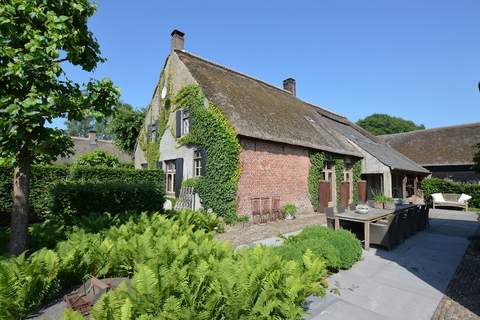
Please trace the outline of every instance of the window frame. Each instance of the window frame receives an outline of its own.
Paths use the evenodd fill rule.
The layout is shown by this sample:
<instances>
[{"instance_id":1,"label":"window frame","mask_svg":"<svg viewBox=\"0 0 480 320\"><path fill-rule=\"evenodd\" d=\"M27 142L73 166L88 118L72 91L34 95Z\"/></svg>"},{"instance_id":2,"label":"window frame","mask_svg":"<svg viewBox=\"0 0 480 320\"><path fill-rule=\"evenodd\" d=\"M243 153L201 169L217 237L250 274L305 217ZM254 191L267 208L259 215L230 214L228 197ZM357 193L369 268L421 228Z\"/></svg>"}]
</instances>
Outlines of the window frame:
<instances>
[{"instance_id":1,"label":"window frame","mask_svg":"<svg viewBox=\"0 0 480 320\"><path fill-rule=\"evenodd\" d=\"M201 177L202 175L202 165L203 167L202 161L203 163L202 151L200 150L194 150L193 159L193 177ZM198 169L198 173L197 171Z\"/></svg>"},{"instance_id":2,"label":"window frame","mask_svg":"<svg viewBox=\"0 0 480 320\"><path fill-rule=\"evenodd\" d=\"M175 189L176 169L176 161L174 160L166 160L165 163L165 190L167 194L175 194ZM170 186L171 184L171 188L170 190Z\"/></svg>"}]
</instances>

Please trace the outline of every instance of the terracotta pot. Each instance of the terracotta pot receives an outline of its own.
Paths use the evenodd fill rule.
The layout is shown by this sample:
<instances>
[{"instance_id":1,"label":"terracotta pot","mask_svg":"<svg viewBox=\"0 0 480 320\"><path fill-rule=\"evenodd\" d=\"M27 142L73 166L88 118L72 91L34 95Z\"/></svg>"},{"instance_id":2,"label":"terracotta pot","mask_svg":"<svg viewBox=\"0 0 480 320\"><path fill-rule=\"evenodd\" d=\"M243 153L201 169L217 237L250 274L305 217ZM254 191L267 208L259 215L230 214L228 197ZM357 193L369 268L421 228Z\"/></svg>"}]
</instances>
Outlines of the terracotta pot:
<instances>
[{"instance_id":1,"label":"terracotta pot","mask_svg":"<svg viewBox=\"0 0 480 320\"><path fill-rule=\"evenodd\" d=\"M384 204L385 203L381 202L374 201L374 208L381 209L382 209L384 208Z\"/></svg>"}]
</instances>

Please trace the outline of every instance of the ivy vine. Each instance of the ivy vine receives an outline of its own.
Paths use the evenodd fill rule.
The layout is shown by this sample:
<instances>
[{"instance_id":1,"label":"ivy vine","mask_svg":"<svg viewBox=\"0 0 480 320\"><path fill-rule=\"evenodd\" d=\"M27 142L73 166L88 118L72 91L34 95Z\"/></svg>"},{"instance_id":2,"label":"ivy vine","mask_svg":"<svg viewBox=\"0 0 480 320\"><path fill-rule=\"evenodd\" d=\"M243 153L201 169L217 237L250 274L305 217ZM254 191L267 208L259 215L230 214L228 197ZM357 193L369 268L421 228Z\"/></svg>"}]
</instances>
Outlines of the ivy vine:
<instances>
[{"instance_id":1,"label":"ivy vine","mask_svg":"<svg viewBox=\"0 0 480 320\"><path fill-rule=\"evenodd\" d=\"M310 195L310 200L314 210L318 210L318 191L319 181L324 178L325 159L325 155L323 152L315 151L310 153L310 166L308 176L308 188Z\"/></svg>"},{"instance_id":2,"label":"ivy vine","mask_svg":"<svg viewBox=\"0 0 480 320\"><path fill-rule=\"evenodd\" d=\"M202 177L196 182L195 186L205 208L210 208L215 212L228 220L234 220L236 216L236 192L239 175L239 160L240 144L234 129L219 109L211 103L205 106L205 96L197 85L187 85L179 91L174 100L175 108L186 108L190 112L191 122L191 131L187 135L180 138L179 143L184 144L197 145L205 150L206 175Z\"/></svg>"},{"instance_id":3,"label":"ivy vine","mask_svg":"<svg viewBox=\"0 0 480 320\"><path fill-rule=\"evenodd\" d=\"M353 178L352 176L353 184L353 194L352 199L354 204L358 204L359 202L359 189L358 185L360 180L361 180L361 160L357 160L353 165L352 169L353 173Z\"/></svg>"},{"instance_id":4,"label":"ivy vine","mask_svg":"<svg viewBox=\"0 0 480 320\"><path fill-rule=\"evenodd\" d=\"M344 158L340 157L336 157L334 160L335 169L336 187L336 198L337 206L341 206L341 184L344 180L345 163Z\"/></svg>"}]
</instances>

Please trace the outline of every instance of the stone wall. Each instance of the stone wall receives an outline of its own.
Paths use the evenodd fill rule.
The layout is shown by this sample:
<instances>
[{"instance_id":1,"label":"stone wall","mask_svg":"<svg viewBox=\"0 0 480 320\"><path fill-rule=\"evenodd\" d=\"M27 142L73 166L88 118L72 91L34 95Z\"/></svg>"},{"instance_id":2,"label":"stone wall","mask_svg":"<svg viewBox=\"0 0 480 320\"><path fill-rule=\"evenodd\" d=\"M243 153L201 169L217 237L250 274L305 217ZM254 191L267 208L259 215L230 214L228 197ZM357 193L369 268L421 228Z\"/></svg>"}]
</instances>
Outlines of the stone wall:
<instances>
[{"instance_id":1,"label":"stone wall","mask_svg":"<svg viewBox=\"0 0 480 320\"><path fill-rule=\"evenodd\" d=\"M275 196L280 197L281 205L288 203L293 203L299 208L299 212L309 210L313 210L310 202L308 190L308 175L310 164L308 149L300 147L244 137L240 137L241 148L240 157L240 177L237 192L237 212L240 214L251 214L251 198L260 197L267 197L271 198Z\"/></svg>"}]
</instances>

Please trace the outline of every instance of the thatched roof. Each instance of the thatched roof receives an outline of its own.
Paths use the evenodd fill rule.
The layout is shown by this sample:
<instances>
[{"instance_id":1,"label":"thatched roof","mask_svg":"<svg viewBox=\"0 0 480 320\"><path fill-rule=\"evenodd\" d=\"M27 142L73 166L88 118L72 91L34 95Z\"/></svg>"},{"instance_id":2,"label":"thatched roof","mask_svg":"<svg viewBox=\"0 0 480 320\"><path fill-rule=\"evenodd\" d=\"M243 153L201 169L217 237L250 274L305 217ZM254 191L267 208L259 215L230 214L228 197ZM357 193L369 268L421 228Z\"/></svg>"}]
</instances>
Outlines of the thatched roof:
<instances>
[{"instance_id":1,"label":"thatched roof","mask_svg":"<svg viewBox=\"0 0 480 320\"><path fill-rule=\"evenodd\" d=\"M339 134L329 132L320 123L321 113L328 113L342 121L349 121L345 118L313 106L295 97L289 92L243 74L237 72L182 51L175 51L180 59L187 67L209 100L219 107L232 124L239 135L312 148L341 154L352 155L361 157L360 153Z\"/></svg>"},{"instance_id":2,"label":"thatched roof","mask_svg":"<svg viewBox=\"0 0 480 320\"><path fill-rule=\"evenodd\" d=\"M117 156L122 163L128 163L132 162L132 156L122 151L115 146L112 141L108 140L93 139L80 137L71 137L74 145L73 150L73 154L70 156L65 158L61 158L55 161L55 163L66 164L75 162L75 161L80 155L97 150L102 150L110 154Z\"/></svg>"},{"instance_id":3,"label":"thatched roof","mask_svg":"<svg viewBox=\"0 0 480 320\"><path fill-rule=\"evenodd\" d=\"M474 123L462 125L445 127L387 135L380 136L381 139L400 152L420 164L424 166L455 165L469 165L473 164L473 146L480 143L480 123Z\"/></svg>"},{"instance_id":4,"label":"thatched roof","mask_svg":"<svg viewBox=\"0 0 480 320\"><path fill-rule=\"evenodd\" d=\"M373 136L351 122L345 117L301 100L285 90L183 51L176 50L175 52L188 69L209 100L219 107L232 124L239 135L294 145L341 154L362 157L362 155L351 142L370 153L390 168L424 173L429 172L381 142Z\"/></svg>"}]
</instances>

